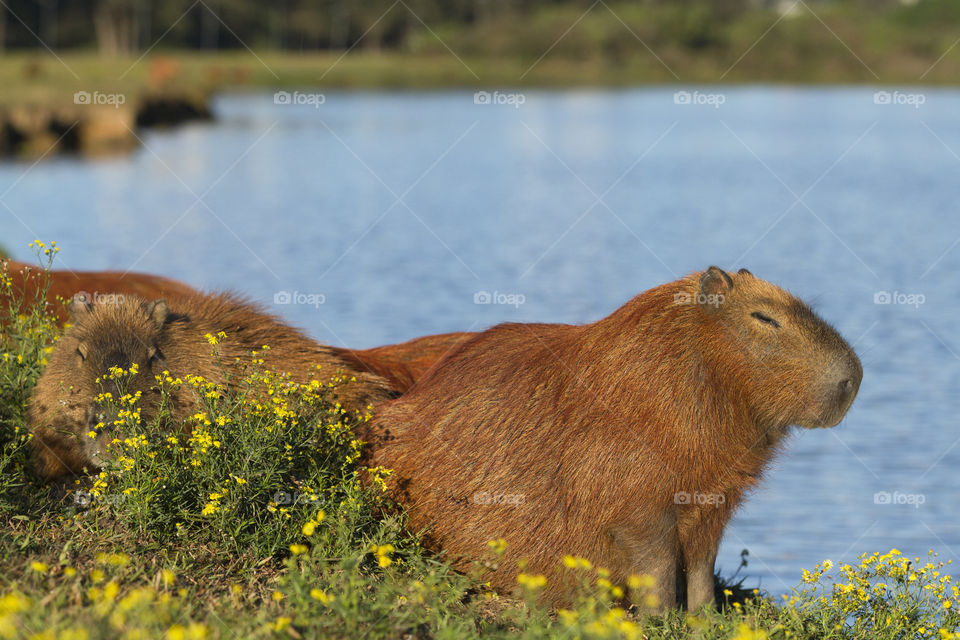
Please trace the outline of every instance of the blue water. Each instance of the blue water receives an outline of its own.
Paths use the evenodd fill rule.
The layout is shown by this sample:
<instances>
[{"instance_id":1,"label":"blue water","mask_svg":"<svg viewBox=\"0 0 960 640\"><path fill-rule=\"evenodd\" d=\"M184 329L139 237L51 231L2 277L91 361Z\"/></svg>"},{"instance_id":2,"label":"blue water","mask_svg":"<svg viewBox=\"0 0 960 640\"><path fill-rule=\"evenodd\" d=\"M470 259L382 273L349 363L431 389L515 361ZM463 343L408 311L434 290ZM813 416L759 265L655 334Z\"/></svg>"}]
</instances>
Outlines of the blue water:
<instances>
[{"instance_id":1,"label":"blue water","mask_svg":"<svg viewBox=\"0 0 960 640\"><path fill-rule=\"evenodd\" d=\"M130 269L165 274L206 289L234 289L248 294L326 342L364 348L437 332L483 328L504 320L586 322L604 316L638 292L711 264L751 270L807 299L856 347L866 369L860 395L844 423L834 429L798 433L726 532L718 565L728 573L738 566L740 549L750 548L747 584L782 593L798 582L801 568L895 547L912 556L932 550L960 560L960 485L954 472L960 462L960 338L955 330L960 304L960 119L960 91L921 89L923 105L875 104L873 89L726 87L699 91L723 94L722 105L675 104L673 88L614 91L525 92L522 105L475 104L473 93L326 93L323 105L276 105L271 95L228 95L216 101L217 122L148 134L143 147L128 157L94 161L68 158L0 165L0 241L24 259L30 239L55 240L63 247L59 268ZM280 292L314 295L313 304L272 304ZM474 295L484 291L521 304L474 304ZM876 293L897 291L900 304L875 304Z\"/></svg>"}]
</instances>

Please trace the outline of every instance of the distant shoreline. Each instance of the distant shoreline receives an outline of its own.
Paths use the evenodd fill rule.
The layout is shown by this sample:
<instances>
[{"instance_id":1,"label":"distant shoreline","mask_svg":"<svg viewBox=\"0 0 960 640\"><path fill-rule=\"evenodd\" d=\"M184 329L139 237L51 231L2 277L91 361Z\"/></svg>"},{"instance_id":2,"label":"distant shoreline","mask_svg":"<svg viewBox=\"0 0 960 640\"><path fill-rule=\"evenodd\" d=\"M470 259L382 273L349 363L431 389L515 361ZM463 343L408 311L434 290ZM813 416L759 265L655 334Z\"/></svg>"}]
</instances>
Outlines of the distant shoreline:
<instances>
[{"instance_id":1,"label":"distant shoreline","mask_svg":"<svg viewBox=\"0 0 960 640\"><path fill-rule=\"evenodd\" d=\"M466 58L451 54L373 53L292 53L235 51L222 53L184 51L151 53L141 58L103 58L93 53L8 53L0 56L0 81L6 90L0 95L0 107L31 102L72 104L75 91L140 94L146 91L168 89L209 94L216 91L240 89L328 88L403 89L572 88L576 87L613 88L651 85L689 86L762 84L783 85L960 86L960 46L956 55L946 55L930 71L930 61L894 55L866 68L851 55L849 61L818 57L786 68L775 61L728 67L722 61L682 56L662 64L644 50L617 64L602 58L579 60L547 56L538 62L515 57L501 58L493 56Z\"/></svg>"},{"instance_id":2,"label":"distant shoreline","mask_svg":"<svg viewBox=\"0 0 960 640\"><path fill-rule=\"evenodd\" d=\"M897 59L886 76L867 68L852 56L842 64L832 58L816 58L790 70L774 69L774 63L727 68L719 61L681 56L662 62L649 52L638 52L617 65L601 58L578 60L548 56L533 62L517 57L502 59L492 57L460 58L451 53L293 53L234 51L229 53L154 52L141 58L104 58L92 53L17 53L0 56L0 84L6 88L0 96L0 156L27 158L65 152L98 155L127 152L138 145L138 130L152 126L169 126L210 117L209 99L216 94L243 91L302 91L314 93L293 98L316 99L326 90L435 90L496 91L581 88L614 89L661 86L692 90L708 86L780 85L785 86L862 86L894 89L920 86L948 87L960 84L960 56L944 56L930 73L927 61Z\"/></svg>"}]
</instances>

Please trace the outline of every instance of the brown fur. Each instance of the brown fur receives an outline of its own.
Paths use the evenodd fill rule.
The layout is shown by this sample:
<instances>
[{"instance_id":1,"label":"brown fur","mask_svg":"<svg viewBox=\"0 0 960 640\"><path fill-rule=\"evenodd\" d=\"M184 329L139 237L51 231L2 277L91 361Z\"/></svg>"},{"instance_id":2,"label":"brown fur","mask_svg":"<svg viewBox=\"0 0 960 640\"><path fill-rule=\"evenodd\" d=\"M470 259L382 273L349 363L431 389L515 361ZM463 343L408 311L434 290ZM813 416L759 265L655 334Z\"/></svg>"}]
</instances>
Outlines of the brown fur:
<instances>
[{"instance_id":1,"label":"brown fur","mask_svg":"<svg viewBox=\"0 0 960 640\"><path fill-rule=\"evenodd\" d=\"M196 295L197 291L186 284L161 276L138 273L126 273L114 271L80 272L53 270L49 272L49 286L46 296L47 307L54 312L60 324L66 323L69 316L63 301L70 302L76 294L84 292L92 296L115 293L135 296L148 300L163 298L169 300ZM442 357L470 337L473 333L449 333L417 338L403 343L362 350L330 348L357 370L370 372L388 380L395 391L405 392ZM26 301L34 301L43 282L43 268L7 259L6 264L17 296ZM0 324L6 313L6 300L0 300L3 305L0 315Z\"/></svg>"},{"instance_id":2,"label":"brown fur","mask_svg":"<svg viewBox=\"0 0 960 640\"><path fill-rule=\"evenodd\" d=\"M358 369L379 375L389 381L391 388L400 393L405 393L421 378L425 375L444 357L454 352L457 347L473 337L476 333L461 332L426 336L410 340L401 344L383 346L364 350L334 349L337 354Z\"/></svg>"},{"instance_id":3,"label":"brown fur","mask_svg":"<svg viewBox=\"0 0 960 640\"><path fill-rule=\"evenodd\" d=\"M68 314L62 301L70 302L76 293L85 292L91 296L116 293L136 296L146 299L166 298L170 299L197 294L195 290L185 284L165 277L139 273L127 273L112 271L88 272L77 272L61 270L50 270L48 275L49 285L46 295L48 309L53 311L61 325L68 320ZM40 267L17 261L9 260L6 267L11 278L14 292L23 300L30 302L36 300L38 292L45 282L42 275L45 271ZM0 311L0 319L6 315L7 300L0 300L3 307Z\"/></svg>"},{"instance_id":4,"label":"brown fur","mask_svg":"<svg viewBox=\"0 0 960 640\"><path fill-rule=\"evenodd\" d=\"M495 589L514 588L518 560L527 559L526 571L548 576L547 598L556 604L565 601L560 560L565 553L583 556L610 570L612 580L623 582L630 574L654 574L662 607L676 606L679 598L693 608L713 601L713 563L724 527L747 490L754 486L790 426L828 427L840 422L855 397L862 374L858 359L847 343L800 300L743 270L732 275L715 268L643 292L606 318L585 326L504 323L466 341L403 396L379 406L364 435L372 444L368 461L394 469L390 491L406 506L412 529L425 531L428 541L449 553L461 569L484 555L487 541L503 537L509 545L505 558L488 575Z\"/></svg>"},{"instance_id":5,"label":"brown fur","mask_svg":"<svg viewBox=\"0 0 960 640\"><path fill-rule=\"evenodd\" d=\"M175 377L195 373L217 383L227 383L225 376L238 373L239 362L250 363L252 350L258 350L266 368L290 375L295 382L306 382L314 378L324 383L341 374L348 379L334 388L334 397L348 412L365 411L372 403L395 396L384 378L357 370L337 355L333 349L319 344L260 309L232 295L195 295L172 300L169 308L164 301L149 302L128 295L120 304L89 305L78 301L70 305L75 325L62 335L32 395L29 410L34 435L33 452L39 473L47 479L97 468L106 434L95 440L85 436L98 421L99 410L94 400L100 389L94 380L114 365L127 369L135 362L141 371L132 379L128 392L141 391L142 419L149 420L157 414L159 397L154 376L167 369ZM178 420L195 411L196 403L194 392L185 386L172 395L173 417ZM228 335L216 348L220 363L211 353L214 348L204 336L222 331Z\"/></svg>"}]
</instances>

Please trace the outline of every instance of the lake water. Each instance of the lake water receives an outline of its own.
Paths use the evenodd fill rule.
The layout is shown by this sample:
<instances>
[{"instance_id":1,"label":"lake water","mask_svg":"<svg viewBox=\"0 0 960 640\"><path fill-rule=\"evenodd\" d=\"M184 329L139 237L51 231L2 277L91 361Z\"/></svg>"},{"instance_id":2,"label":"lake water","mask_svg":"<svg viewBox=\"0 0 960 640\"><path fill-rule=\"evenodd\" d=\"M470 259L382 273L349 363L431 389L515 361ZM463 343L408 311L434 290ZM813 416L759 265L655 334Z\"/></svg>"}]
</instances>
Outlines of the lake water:
<instances>
[{"instance_id":1,"label":"lake water","mask_svg":"<svg viewBox=\"0 0 960 640\"><path fill-rule=\"evenodd\" d=\"M166 274L202 288L244 291L325 342L363 348L438 332L483 328L502 321L588 322L606 316L630 296L708 264L748 269L805 297L856 347L866 370L859 397L845 421L836 429L798 432L726 532L718 564L727 574L737 567L741 548L751 550L747 584L782 593L799 581L801 569L826 559L849 561L862 552L899 550L922 557L929 549L960 560L960 445L960 339L956 331L960 300L960 118L960 91L923 89L875 99L874 89L726 87L690 93L690 104L676 104L674 89L538 92L476 104L472 93L327 93L322 104L274 104L273 95L228 95L215 102L216 123L147 134L144 147L127 157L95 161L67 158L0 166L0 242L24 259L31 239L55 240L63 247L61 269L129 269ZM474 304L478 292L496 293L501 304ZM301 304L273 304L287 292Z\"/></svg>"}]
</instances>

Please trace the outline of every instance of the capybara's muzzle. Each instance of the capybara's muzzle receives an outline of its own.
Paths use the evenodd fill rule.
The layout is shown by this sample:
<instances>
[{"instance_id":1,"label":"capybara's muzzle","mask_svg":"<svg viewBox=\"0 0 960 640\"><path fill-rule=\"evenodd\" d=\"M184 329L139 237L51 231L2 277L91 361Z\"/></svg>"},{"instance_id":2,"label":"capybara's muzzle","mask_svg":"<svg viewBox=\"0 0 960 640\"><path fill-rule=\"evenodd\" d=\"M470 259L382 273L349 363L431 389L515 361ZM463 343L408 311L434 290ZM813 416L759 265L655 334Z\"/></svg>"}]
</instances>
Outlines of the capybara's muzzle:
<instances>
[{"instance_id":1,"label":"capybara's muzzle","mask_svg":"<svg viewBox=\"0 0 960 640\"><path fill-rule=\"evenodd\" d=\"M815 420L812 426L825 428L834 426L840 422L846 414L853 402L858 392L863 373L861 365L856 355L851 350L842 356L834 365L828 368L829 372L826 377L824 399L820 420Z\"/></svg>"}]
</instances>

